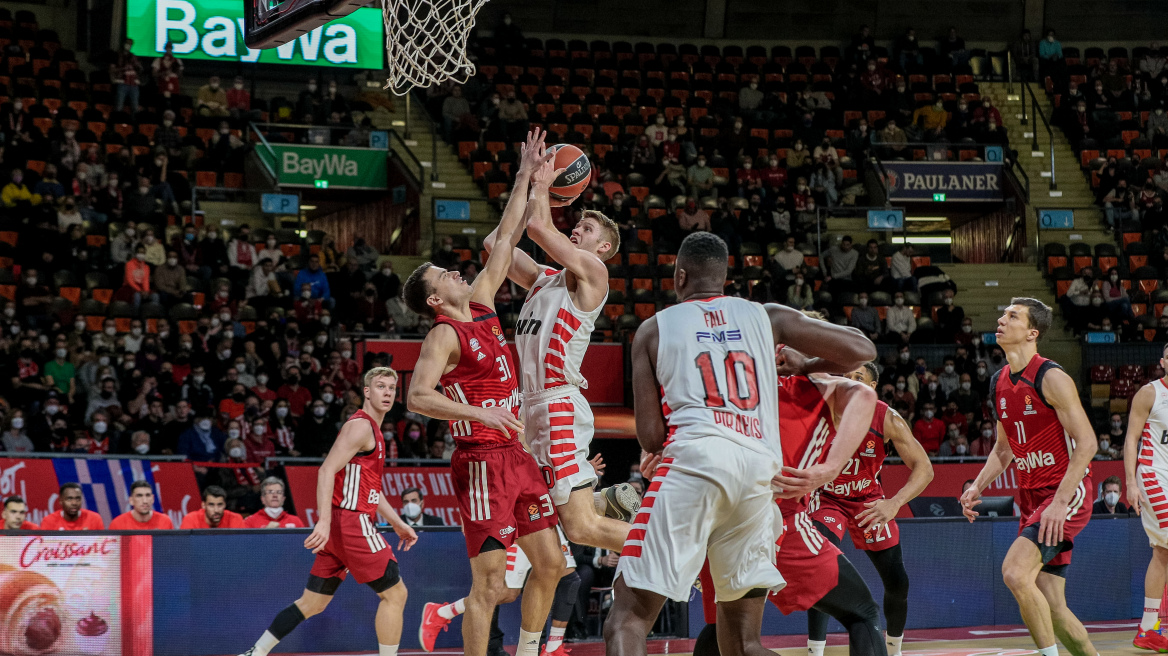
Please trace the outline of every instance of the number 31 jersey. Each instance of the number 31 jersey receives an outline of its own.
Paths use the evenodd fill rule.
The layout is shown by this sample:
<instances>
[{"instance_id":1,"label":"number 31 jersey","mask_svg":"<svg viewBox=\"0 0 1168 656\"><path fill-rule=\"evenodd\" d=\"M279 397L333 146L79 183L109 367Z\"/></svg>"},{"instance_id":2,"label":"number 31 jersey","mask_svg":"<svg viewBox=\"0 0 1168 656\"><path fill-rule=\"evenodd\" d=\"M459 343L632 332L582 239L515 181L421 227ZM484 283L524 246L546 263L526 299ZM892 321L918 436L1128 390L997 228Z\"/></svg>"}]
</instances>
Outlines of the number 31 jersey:
<instances>
[{"instance_id":1,"label":"number 31 jersey","mask_svg":"<svg viewBox=\"0 0 1168 656\"><path fill-rule=\"evenodd\" d=\"M658 341L656 372L661 385L671 441L721 438L758 452L781 464L782 450L780 439L773 329L767 312L762 305L738 298L721 296L684 302L657 313Z\"/></svg>"}]
</instances>

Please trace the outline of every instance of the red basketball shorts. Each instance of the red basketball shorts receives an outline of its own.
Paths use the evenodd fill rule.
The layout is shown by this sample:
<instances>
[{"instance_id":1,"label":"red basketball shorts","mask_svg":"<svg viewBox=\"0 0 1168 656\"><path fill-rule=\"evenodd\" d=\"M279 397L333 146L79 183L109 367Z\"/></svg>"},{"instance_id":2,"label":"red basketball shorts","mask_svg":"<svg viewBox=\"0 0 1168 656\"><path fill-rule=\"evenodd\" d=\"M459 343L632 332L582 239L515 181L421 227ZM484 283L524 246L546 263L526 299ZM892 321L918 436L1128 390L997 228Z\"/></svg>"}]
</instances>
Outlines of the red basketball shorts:
<instances>
[{"instance_id":1,"label":"red basketball shorts","mask_svg":"<svg viewBox=\"0 0 1168 656\"><path fill-rule=\"evenodd\" d=\"M818 492L819 506L815 512L809 513L812 519L822 524L841 540L845 532L850 533L855 549L869 551L880 551L899 545L899 527L893 519L875 531L860 526L856 517L866 509L865 504L884 499L883 494L869 495L861 499L843 498Z\"/></svg>"},{"instance_id":2,"label":"red basketball shorts","mask_svg":"<svg viewBox=\"0 0 1168 656\"><path fill-rule=\"evenodd\" d=\"M317 553L310 574L324 579L335 578L344 579L348 570L359 583L368 583L382 577L390 560L395 560L392 549L378 530L371 515L342 509L334 505L328 541L323 549Z\"/></svg>"},{"instance_id":3,"label":"red basketball shorts","mask_svg":"<svg viewBox=\"0 0 1168 656\"><path fill-rule=\"evenodd\" d=\"M838 584L839 571L838 558L842 552L817 530L805 511L784 517L784 534L778 546L776 565L788 585L781 590L770 594L768 599L784 614L807 610L817 603Z\"/></svg>"},{"instance_id":4,"label":"red basketball shorts","mask_svg":"<svg viewBox=\"0 0 1168 656\"><path fill-rule=\"evenodd\" d=\"M1091 517L1094 500L1094 485L1090 477L1085 477L1076 489L1068 506L1064 530L1064 538L1061 552L1045 563L1047 566L1056 567L1070 564L1072 555L1073 539L1087 524ZM1030 525L1040 525L1042 513L1048 508L1058 487L1049 487L1040 489L1020 489L1018 499L1020 510L1019 536Z\"/></svg>"},{"instance_id":5,"label":"red basketball shorts","mask_svg":"<svg viewBox=\"0 0 1168 656\"><path fill-rule=\"evenodd\" d=\"M508 548L517 538L558 525L557 514L546 483L533 457L515 441L502 445L477 448L458 447L451 458L452 476L469 557L477 556L487 538L493 538Z\"/></svg>"}]
</instances>

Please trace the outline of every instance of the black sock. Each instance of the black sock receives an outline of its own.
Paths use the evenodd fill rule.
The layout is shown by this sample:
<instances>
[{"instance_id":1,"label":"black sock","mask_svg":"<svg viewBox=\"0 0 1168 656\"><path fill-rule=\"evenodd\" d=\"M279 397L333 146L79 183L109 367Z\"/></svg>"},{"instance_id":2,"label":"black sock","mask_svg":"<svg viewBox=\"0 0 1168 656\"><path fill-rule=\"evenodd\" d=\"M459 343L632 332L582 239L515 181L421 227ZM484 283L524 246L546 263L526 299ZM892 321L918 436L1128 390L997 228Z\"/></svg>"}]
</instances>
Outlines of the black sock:
<instances>
[{"instance_id":1,"label":"black sock","mask_svg":"<svg viewBox=\"0 0 1168 656\"><path fill-rule=\"evenodd\" d=\"M278 613L268 629L271 634L280 641L306 619L298 607L293 603Z\"/></svg>"}]
</instances>

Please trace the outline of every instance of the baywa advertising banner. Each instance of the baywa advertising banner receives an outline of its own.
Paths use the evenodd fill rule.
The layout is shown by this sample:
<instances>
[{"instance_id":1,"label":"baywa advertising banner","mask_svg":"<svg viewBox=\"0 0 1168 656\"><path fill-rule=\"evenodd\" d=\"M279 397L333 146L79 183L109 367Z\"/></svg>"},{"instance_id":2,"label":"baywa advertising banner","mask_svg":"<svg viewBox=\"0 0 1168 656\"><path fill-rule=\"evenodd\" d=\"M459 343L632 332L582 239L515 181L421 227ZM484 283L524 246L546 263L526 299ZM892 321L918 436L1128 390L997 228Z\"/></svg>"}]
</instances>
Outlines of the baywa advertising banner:
<instances>
[{"instance_id":1,"label":"baywa advertising banner","mask_svg":"<svg viewBox=\"0 0 1168 656\"><path fill-rule=\"evenodd\" d=\"M990 201L1001 201L1003 197L1003 166L999 163L965 162L916 162L895 161L883 163L891 201L925 201L944 200L949 202Z\"/></svg>"},{"instance_id":2,"label":"baywa advertising banner","mask_svg":"<svg viewBox=\"0 0 1168 656\"><path fill-rule=\"evenodd\" d=\"M132 52L141 57L160 57L168 41L173 42L173 54L179 58L272 64L308 65L362 69L382 69L384 57L384 32L380 8L366 7L319 27L277 48L258 50L248 48L244 42L244 9L241 0L128 0L126 35L134 41Z\"/></svg>"},{"instance_id":3,"label":"baywa advertising banner","mask_svg":"<svg viewBox=\"0 0 1168 656\"><path fill-rule=\"evenodd\" d=\"M349 189L387 189L387 151L379 149L373 149L273 143L269 149L261 147L256 150L277 176L279 185L283 187L307 187Z\"/></svg>"}]
</instances>

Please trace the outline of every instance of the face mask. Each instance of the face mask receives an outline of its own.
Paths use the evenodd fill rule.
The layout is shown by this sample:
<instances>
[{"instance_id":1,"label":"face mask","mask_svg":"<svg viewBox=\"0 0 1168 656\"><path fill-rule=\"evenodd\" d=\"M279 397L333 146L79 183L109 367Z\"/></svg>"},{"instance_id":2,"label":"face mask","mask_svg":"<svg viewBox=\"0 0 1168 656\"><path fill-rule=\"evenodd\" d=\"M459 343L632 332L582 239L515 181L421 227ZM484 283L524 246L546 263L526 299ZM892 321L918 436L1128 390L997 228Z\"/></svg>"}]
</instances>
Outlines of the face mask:
<instances>
[{"instance_id":1,"label":"face mask","mask_svg":"<svg viewBox=\"0 0 1168 656\"><path fill-rule=\"evenodd\" d=\"M953 299L948 297L947 296L944 300L944 304L950 307L953 303Z\"/></svg>"},{"instance_id":2,"label":"face mask","mask_svg":"<svg viewBox=\"0 0 1168 656\"><path fill-rule=\"evenodd\" d=\"M899 382L897 383L896 384L896 389L900 391L903 391L907 385L903 382Z\"/></svg>"},{"instance_id":3,"label":"face mask","mask_svg":"<svg viewBox=\"0 0 1168 656\"><path fill-rule=\"evenodd\" d=\"M1099 442L1099 450L1104 451L1109 450L1110 446L1110 440L1103 440Z\"/></svg>"},{"instance_id":4,"label":"face mask","mask_svg":"<svg viewBox=\"0 0 1168 656\"><path fill-rule=\"evenodd\" d=\"M326 315L326 316L321 317L320 321L322 325L326 326L330 325L331 321L331 317Z\"/></svg>"},{"instance_id":5,"label":"face mask","mask_svg":"<svg viewBox=\"0 0 1168 656\"><path fill-rule=\"evenodd\" d=\"M331 403L335 400L335 395L331 393L323 393L320 399L326 403Z\"/></svg>"},{"instance_id":6,"label":"face mask","mask_svg":"<svg viewBox=\"0 0 1168 656\"><path fill-rule=\"evenodd\" d=\"M1122 425L1122 421L1112 421L1110 425L1114 428L1120 428Z\"/></svg>"},{"instance_id":7,"label":"face mask","mask_svg":"<svg viewBox=\"0 0 1168 656\"><path fill-rule=\"evenodd\" d=\"M76 321L74 325L76 330L80 332L85 330L86 326L86 321Z\"/></svg>"},{"instance_id":8,"label":"face mask","mask_svg":"<svg viewBox=\"0 0 1168 656\"><path fill-rule=\"evenodd\" d=\"M236 459L241 459L244 457L245 453L244 449L241 447L234 447L228 451L229 457ZM234 431L237 433L239 431Z\"/></svg>"},{"instance_id":9,"label":"face mask","mask_svg":"<svg viewBox=\"0 0 1168 656\"><path fill-rule=\"evenodd\" d=\"M38 278L34 276L31 276L27 278L27 284L30 286L34 286L37 284Z\"/></svg>"},{"instance_id":10,"label":"face mask","mask_svg":"<svg viewBox=\"0 0 1168 656\"><path fill-rule=\"evenodd\" d=\"M108 428L107 423L102 421L98 421L93 424L92 429L94 433L100 434L104 434Z\"/></svg>"},{"instance_id":11,"label":"face mask","mask_svg":"<svg viewBox=\"0 0 1168 656\"><path fill-rule=\"evenodd\" d=\"M971 382L962 382L961 385L961 389L965 391L967 391L971 390Z\"/></svg>"},{"instance_id":12,"label":"face mask","mask_svg":"<svg viewBox=\"0 0 1168 656\"><path fill-rule=\"evenodd\" d=\"M59 405L55 404L45 406L45 411L49 416L53 416L59 412Z\"/></svg>"},{"instance_id":13,"label":"face mask","mask_svg":"<svg viewBox=\"0 0 1168 656\"><path fill-rule=\"evenodd\" d=\"M345 350L341 352L342 358L346 359L350 358L352 354L352 350Z\"/></svg>"},{"instance_id":14,"label":"face mask","mask_svg":"<svg viewBox=\"0 0 1168 656\"><path fill-rule=\"evenodd\" d=\"M68 355L67 349L61 348L60 349L56 349L55 354L57 358L63 359Z\"/></svg>"},{"instance_id":15,"label":"face mask","mask_svg":"<svg viewBox=\"0 0 1168 656\"><path fill-rule=\"evenodd\" d=\"M971 344L975 347L979 346L981 342L981 341L980 337L975 337L971 340Z\"/></svg>"},{"instance_id":16,"label":"face mask","mask_svg":"<svg viewBox=\"0 0 1168 656\"><path fill-rule=\"evenodd\" d=\"M410 519L417 519L421 514L421 506L414 502L410 502L403 505L403 514Z\"/></svg>"},{"instance_id":17,"label":"face mask","mask_svg":"<svg viewBox=\"0 0 1168 656\"><path fill-rule=\"evenodd\" d=\"M951 374L954 373L954 366L952 365L946 365L944 368L944 372L947 374Z\"/></svg>"},{"instance_id":18,"label":"face mask","mask_svg":"<svg viewBox=\"0 0 1168 656\"><path fill-rule=\"evenodd\" d=\"M208 419L204 419L199 421L197 425L200 430L205 431L209 431L212 426L212 422Z\"/></svg>"},{"instance_id":19,"label":"face mask","mask_svg":"<svg viewBox=\"0 0 1168 656\"><path fill-rule=\"evenodd\" d=\"M205 378L203 375L194 375L192 378L192 382L196 385L200 385L204 382Z\"/></svg>"},{"instance_id":20,"label":"face mask","mask_svg":"<svg viewBox=\"0 0 1168 656\"><path fill-rule=\"evenodd\" d=\"M910 356L909 352L903 352L899 354L899 359L904 362L906 362L909 360Z\"/></svg>"},{"instance_id":21,"label":"face mask","mask_svg":"<svg viewBox=\"0 0 1168 656\"><path fill-rule=\"evenodd\" d=\"M229 438L238 438L240 435L240 430L232 428L228 432ZM232 457L237 457L236 455Z\"/></svg>"},{"instance_id":22,"label":"face mask","mask_svg":"<svg viewBox=\"0 0 1168 656\"><path fill-rule=\"evenodd\" d=\"M226 324L231 322L231 316L228 314L224 314L219 317L222 324Z\"/></svg>"},{"instance_id":23,"label":"face mask","mask_svg":"<svg viewBox=\"0 0 1168 656\"><path fill-rule=\"evenodd\" d=\"M306 300L310 300L312 296L311 291L304 291L301 293L301 297Z\"/></svg>"},{"instance_id":24,"label":"face mask","mask_svg":"<svg viewBox=\"0 0 1168 656\"><path fill-rule=\"evenodd\" d=\"M932 419L934 415L934 412L930 410L923 411L923 415L925 419Z\"/></svg>"},{"instance_id":25,"label":"face mask","mask_svg":"<svg viewBox=\"0 0 1168 656\"><path fill-rule=\"evenodd\" d=\"M24 419L21 417L16 417L12 419L11 424L12 428L19 430L23 428L24 424Z\"/></svg>"},{"instance_id":26,"label":"face mask","mask_svg":"<svg viewBox=\"0 0 1168 656\"><path fill-rule=\"evenodd\" d=\"M1108 492L1104 494L1105 505L1112 507L1117 506L1120 496L1118 492Z\"/></svg>"},{"instance_id":27,"label":"face mask","mask_svg":"<svg viewBox=\"0 0 1168 656\"><path fill-rule=\"evenodd\" d=\"M144 455L148 453L150 448L148 444L140 444L134 447L135 452L140 455Z\"/></svg>"},{"instance_id":28,"label":"face mask","mask_svg":"<svg viewBox=\"0 0 1168 656\"><path fill-rule=\"evenodd\" d=\"M253 433L258 436L264 435L266 428L263 424L253 426Z\"/></svg>"},{"instance_id":29,"label":"face mask","mask_svg":"<svg viewBox=\"0 0 1168 656\"><path fill-rule=\"evenodd\" d=\"M98 360L99 366L104 367L108 366L110 363L110 358L107 356L101 356Z\"/></svg>"},{"instance_id":30,"label":"face mask","mask_svg":"<svg viewBox=\"0 0 1168 656\"><path fill-rule=\"evenodd\" d=\"M321 406L313 407L313 412L314 416L318 417L324 417L327 411L325 407Z\"/></svg>"},{"instance_id":31,"label":"face mask","mask_svg":"<svg viewBox=\"0 0 1168 656\"><path fill-rule=\"evenodd\" d=\"M963 325L962 327L962 331L967 334L972 333L972 326L970 325Z\"/></svg>"},{"instance_id":32,"label":"face mask","mask_svg":"<svg viewBox=\"0 0 1168 656\"><path fill-rule=\"evenodd\" d=\"M187 351L192 350L193 346L191 342L182 342L180 346L181 349Z\"/></svg>"},{"instance_id":33,"label":"face mask","mask_svg":"<svg viewBox=\"0 0 1168 656\"><path fill-rule=\"evenodd\" d=\"M196 236L195 234L188 233L184 235L184 237L185 241L192 242L194 241Z\"/></svg>"},{"instance_id":34,"label":"face mask","mask_svg":"<svg viewBox=\"0 0 1168 656\"><path fill-rule=\"evenodd\" d=\"M981 431L981 435L986 438L989 438L993 436L993 430L991 429L984 429Z\"/></svg>"},{"instance_id":35,"label":"face mask","mask_svg":"<svg viewBox=\"0 0 1168 656\"><path fill-rule=\"evenodd\" d=\"M916 374L921 375L925 374L926 368L924 365L918 364L915 369Z\"/></svg>"},{"instance_id":36,"label":"face mask","mask_svg":"<svg viewBox=\"0 0 1168 656\"><path fill-rule=\"evenodd\" d=\"M985 367L980 367L976 370L979 376L983 376L986 374L987 370Z\"/></svg>"},{"instance_id":37,"label":"face mask","mask_svg":"<svg viewBox=\"0 0 1168 656\"><path fill-rule=\"evenodd\" d=\"M699 159L697 163L699 167L703 167L706 165L706 161L703 159Z\"/></svg>"},{"instance_id":38,"label":"face mask","mask_svg":"<svg viewBox=\"0 0 1168 656\"><path fill-rule=\"evenodd\" d=\"M1090 300L1092 305L1097 307L1101 305L1102 303L1102 299L1098 298L1094 298Z\"/></svg>"},{"instance_id":39,"label":"face mask","mask_svg":"<svg viewBox=\"0 0 1168 656\"><path fill-rule=\"evenodd\" d=\"M280 407L276 409L276 416L281 419L286 417L288 413L288 407Z\"/></svg>"},{"instance_id":40,"label":"face mask","mask_svg":"<svg viewBox=\"0 0 1168 656\"><path fill-rule=\"evenodd\" d=\"M274 520L281 516L284 512L282 507L278 507L272 508L265 507L264 511L270 518Z\"/></svg>"},{"instance_id":41,"label":"face mask","mask_svg":"<svg viewBox=\"0 0 1168 656\"><path fill-rule=\"evenodd\" d=\"M260 374L256 379L258 384L263 385L267 383L269 379L267 375Z\"/></svg>"},{"instance_id":42,"label":"face mask","mask_svg":"<svg viewBox=\"0 0 1168 656\"><path fill-rule=\"evenodd\" d=\"M956 447L956 453L959 455L965 455L968 451L968 446L961 444Z\"/></svg>"},{"instance_id":43,"label":"face mask","mask_svg":"<svg viewBox=\"0 0 1168 656\"><path fill-rule=\"evenodd\" d=\"M804 281L804 279L802 278L796 278L795 280L795 284L798 285L803 285Z\"/></svg>"}]
</instances>

